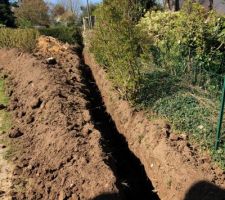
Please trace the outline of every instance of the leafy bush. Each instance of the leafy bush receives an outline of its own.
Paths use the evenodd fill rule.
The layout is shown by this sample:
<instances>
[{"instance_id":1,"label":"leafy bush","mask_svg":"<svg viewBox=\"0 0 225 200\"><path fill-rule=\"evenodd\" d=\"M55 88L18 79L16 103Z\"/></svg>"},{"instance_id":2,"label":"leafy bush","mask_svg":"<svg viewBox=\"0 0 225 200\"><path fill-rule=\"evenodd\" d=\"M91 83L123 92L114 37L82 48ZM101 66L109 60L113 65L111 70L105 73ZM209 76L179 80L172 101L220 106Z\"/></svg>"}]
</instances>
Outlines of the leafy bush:
<instances>
[{"instance_id":1,"label":"leafy bush","mask_svg":"<svg viewBox=\"0 0 225 200\"><path fill-rule=\"evenodd\" d=\"M212 11L208 12L198 4L187 2L181 11L177 12L165 11L150 11L136 24L141 12L137 12L137 7L129 6L130 1L122 1L116 0L106 1L96 9L97 23L91 37L91 50L94 54L97 61L105 68L115 87L121 94L129 98L136 108L153 110L158 116L167 118L173 125L176 130L189 134L190 139L200 144L202 148L212 153L212 157L225 169L225 156L222 148L215 152L214 147L217 120L219 104L219 92L225 71L223 66L225 59L225 18L218 15Z\"/></svg>"},{"instance_id":2,"label":"leafy bush","mask_svg":"<svg viewBox=\"0 0 225 200\"><path fill-rule=\"evenodd\" d=\"M59 25L61 26L57 26L48 28L40 29L40 33L47 36L51 36L56 38L62 41L63 42L67 42L71 44L76 44L74 43L82 44L82 39L81 32L80 28L75 26L71 26L67 27L68 26Z\"/></svg>"},{"instance_id":3,"label":"leafy bush","mask_svg":"<svg viewBox=\"0 0 225 200\"><path fill-rule=\"evenodd\" d=\"M31 21L24 18L19 18L21 19L17 19L17 26L18 24L20 28L32 28L33 26L32 22Z\"/></svg>"},{"instance_id":4,"label":"leafy bush","mask_svg":"<svg viewBox=\"0 0 225 200\"><path fill-rule=\"evenodd\" d=\"M149 11L140 22L138 26L141 32L147 35L147 39L151 41L148 45L145 54L151 54L153 58L149 64L156 67L165 69L175 76L183 76L190 83L192 83L207 87L211 81L215 83L215 79L217 79L219 74L225 74L225 70L223 66L225 57L224 46L221 33L224 27L225 19L213 12L208 13L202 6L196 3L187 3L180 12L162 11Z\"/></svg>"},{"instance_id":5,"label":"leafy bush","mask_svg":"<svg viewBox=\"0 0 225 200\"><path fill-rule=\"evenodd\" d=\"M140 77L140 64L138 61L140 51L139 47L140 38L135 26L136 22L141 14L141 6L139 3L135 3L135 1L117 0L112 0L114 1L107 0L96 9L95 13L97 20L92 40L92 45L91 50L94 54L97 61L107 70L108 74L112 81L114 85L118 90L122 96L129 98L135 94L138 89Z\"/></svg>"},{"instance_id":6,"label":"leafy bush","mask_svg":"<svg viewBox=\"0 0 225 200\"><path fill-rule=\"evenodd\" d=\"M158 115L167 118L173 125L176 130L189 134L190 138L212 153L212 157L225 169L225 157L223 147L216 151L214 149L215 138L218 114L220 94L219 89L222 85L225 72L224 66L225 56L224 46L225 38L225 18L216 14L213 11L208 13L205 9L198 4L194 3L187 3L182 10L178 12L164 11L150 11L142 18L137 26L142 36L142 39L146 41L143 47L143 54L141 60L145 65L142 71L142 84L135 103L143 108L151 108Z\"/></svg>"},{"instance_id":7,"label":"leafy bush","mask_svg":"<svg viewBox=\"0 0 225 200\"><path fill-rule=\"evenodd\" d=\"M35 48L36 44L36 41L39 35L39 33L37 30L33 29L18 29L4 28L0 28L0 48L17 48L21 50L27 51L31 51Z\"/></svg>"}]
</instances>

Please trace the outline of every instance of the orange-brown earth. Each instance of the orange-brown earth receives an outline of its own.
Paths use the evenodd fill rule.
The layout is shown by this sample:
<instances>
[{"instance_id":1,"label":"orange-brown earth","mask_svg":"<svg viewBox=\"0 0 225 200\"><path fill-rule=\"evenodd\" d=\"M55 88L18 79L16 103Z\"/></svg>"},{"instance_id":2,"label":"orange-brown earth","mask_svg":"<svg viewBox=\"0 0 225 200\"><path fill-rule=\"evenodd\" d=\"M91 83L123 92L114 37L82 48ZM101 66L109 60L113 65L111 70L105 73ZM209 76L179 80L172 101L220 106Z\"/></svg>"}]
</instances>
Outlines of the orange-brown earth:
<instances>
[{"instance_id":1,"label":"orange-brown earth","mask_svg":"<svg viewBox=\"0 0 225 200\"><path fill-rule=\"evenodd\" d=\"M130 149L140 160L143 165L148 176L151 180L156 191L162 200L225 200L225 172L221 169L213 162L208 154L200 152L200 147L191 144L185 134L181 135L176 135L169 124L161 120L150 121L146 116L146 112L138 112L126 101L121 99L117 92L113 88L111 82L107 79L107 75L103 68L98 65L95 60L93 55L89 51L87 44L83 53L86 64L90 67L100 91L107 109L115 123L120 133L122 133L127 140Z\"/></svg>"},{"instance_id":2,"label":"orange-brown earth","mask_svg":"<svg viewBox=\"0 0 225 200\"><path fill-rule=\"evenodd\" d=\"M34 56L14 50L0 49L0 68L3 74L7 74L10 84L8 90L10 98L10 104L8 108L12 115L13 127L9 134L12 144L17 146L18 150L12 160L15 164L12 190L11 195L15 199L44 199L49 200L62 199L71 199L75 200L82 199L92 199L104 193L117 193L118 190L115 184L116 180L113 173L104 161L108 157L103 152L100 143L101 136L92 123L88 108L88 101L85 94L89 90L82 82L81 72L79 71L80 59L69 46L60 44L53 39L42 39L39 40L39 46ZM53 56L57 59L57 64L52 65L45 62L49 56Z\"/></svg>"},{"instance_id":3,"label":"orange-brown earth","mask_svg":"<svg viewBox=\"0 0 225 200\"><path fill-rule=\"evenodd\" d=\"M113 169L113 159L109 158L110 150L105 151L107 143L102 144L102 135L94 122L90 105L90 95L93 91L89 88L82 71L83 64L81 58L73 51L79 48L63 44L50 37L40 37L36 52L32 55L13 50L0 49L0 69L9 84L7 90L10 97L10 104L7 109L11 112L13 125L12 129L8 134L12 145L17 149L12 159L15 167L13 173L12 184L10 193L13 199L40 199L61 200L65 199L78 200L101 200L124 199L118 180L117 175ZM192 146L185 136L178 136L173 133L169 125L159 121L149 122L144 113L135 111L126 101L122 100L113 89L103 69L97 65L93 57L86 48L84 52L85 61L90 67L105 104L107 111L115 122L118 130L126 139L130 149L142 163L148 176L155 188L154 192L163 200L225 200L225 172L212 163L209 156L200 154L196 146ZM139 199L134 196L128 199L134 199L147 200L144 193ZM131 171L130 177L135 172L131 170L133 166L127 167L127 171ZM50 57L54 57L57 61L45 61ZM129 185L124 181L123 186L129 189ZM152 200L157 198L152 196Z\"/></svg>"}]
</instances>

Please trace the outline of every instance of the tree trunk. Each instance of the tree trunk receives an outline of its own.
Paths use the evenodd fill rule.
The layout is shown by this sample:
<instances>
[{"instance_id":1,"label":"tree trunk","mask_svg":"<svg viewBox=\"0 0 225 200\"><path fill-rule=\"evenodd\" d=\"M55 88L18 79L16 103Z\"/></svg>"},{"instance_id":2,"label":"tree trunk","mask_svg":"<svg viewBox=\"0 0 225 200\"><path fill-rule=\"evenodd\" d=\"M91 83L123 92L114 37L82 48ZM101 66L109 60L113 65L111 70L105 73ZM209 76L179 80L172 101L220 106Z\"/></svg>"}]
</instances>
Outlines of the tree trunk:
<instances>
[{"instance_id":1,"label":"tree trunk","mask_svg":"<svg viewBox=\"0 0 225 200\"><path fill-rule=\"evenodd\" d=\"M179 0L175 0L175 11L179 11L180 9L180 1Z\"/></svg>"},{"instance_id":2,"label":"tree trunk","mask_svg":"<svg viewBox=\"0 0 225 200\"><path fill-rule=\"evenodd\" d=\"M209 0L209 10L212 10L213 8L213 0Z\"/></svg>"},{"instance_id":3,"label":"tree trunk","mask_svg":"<svg viewBox=\"0 0 225 200\"><path fill-rule=\"evenodd\" d=\"M172 7L171 0L166 0L166 4L168 5L169 10L172 10Z\"/></svg>"}]
</instances>

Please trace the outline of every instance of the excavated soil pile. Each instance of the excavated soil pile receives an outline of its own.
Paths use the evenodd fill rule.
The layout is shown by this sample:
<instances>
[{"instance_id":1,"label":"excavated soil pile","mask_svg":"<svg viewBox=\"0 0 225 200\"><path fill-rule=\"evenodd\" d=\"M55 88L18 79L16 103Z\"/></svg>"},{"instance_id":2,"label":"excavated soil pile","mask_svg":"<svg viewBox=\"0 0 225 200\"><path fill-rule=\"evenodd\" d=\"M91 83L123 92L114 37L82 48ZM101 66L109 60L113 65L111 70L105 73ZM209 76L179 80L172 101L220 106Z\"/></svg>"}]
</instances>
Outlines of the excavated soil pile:
<instances>
[{"instance_id":1,"label":"excavated soil pile","mask_svg":"<svg viewBox=\"0 0 225 200\"><path fill-rule=\"evenodd\" d=\"M116 179L110 168L105 164L106 156L103 152L100 143L100 133L94 128L88 108L89 103L86 96L88 89L82 82L81 73L79 69L80 62L79 58L68 45L61 44L51 37L40 38L37 51L33 56L13 50L0 49L0 68L3 73L9 75L10 85L8 92L11 100L8 110L11 111L13 119L13 127L9 135L12 145L17 147L16 155L13 159L15 166L12 193L15 199L44 199L48 200L63 199L83 200L92 199L104 193L112 193L117 194L118 190L115 185ZM116 194L114 198L120 198ZM51 56L55 57L47 60Z\"/></svg>"}]
</instances>

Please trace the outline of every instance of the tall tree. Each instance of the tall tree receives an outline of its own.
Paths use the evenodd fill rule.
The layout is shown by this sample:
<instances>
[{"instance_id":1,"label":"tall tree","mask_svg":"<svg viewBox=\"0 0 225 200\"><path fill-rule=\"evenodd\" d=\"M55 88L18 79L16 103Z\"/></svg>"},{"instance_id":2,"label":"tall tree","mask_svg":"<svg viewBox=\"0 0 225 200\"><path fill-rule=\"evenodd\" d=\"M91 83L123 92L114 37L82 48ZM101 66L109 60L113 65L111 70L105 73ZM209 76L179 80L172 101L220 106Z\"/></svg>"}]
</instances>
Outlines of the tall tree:
<instances>
[{"instance_id":1,"label":"tall tree","mask_svg":"<svg viewBox=\"0 0 225 200\"><path fill-rule=\"evenodd\" d=\"M18 23L25 21L27 21L31 23L33 25L45 25L43 26L49 25L49 17L48 12L49 10L47 4L43 1L45 0L22 0L18 8L15 9L15 14L17 18Z\"/></svg>"},{"instance_id":2,"label":"tall tree","mask_svg":"<svg viewBox=\"0 0 225 200\"><path fill-rule=\"evenodd\" d=\"M14 24L15 19L13 15L13 12L11 10L9 0L0 0L0 24L3 24L7 26L11 27L15 26L15 22Z\"/></svg>"},{"instance_id":3,"label":"tall tree","mask_svg":"<svg viewBox=\"0 0 225 200\"><path fill-rule=\"evenodd\" d=\"M58 0L58 3L64 6L66 10L67 10L75 14L76 15L79 13L79 9L81 4L80 1L81 0Z\"/></svg>"},{"instance_id":4,"label":"tall tree","mask_svg":"<svg viewBox=\"0 0 225 200\"><path fill-rule=\"evenodd\" d=\"M66 11L63 5L59 4L57 4L53 7L52 12L53 17L55 17L63 15Z\"/></svg>"}]
</instances>

